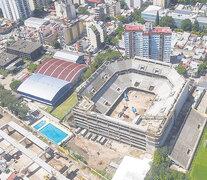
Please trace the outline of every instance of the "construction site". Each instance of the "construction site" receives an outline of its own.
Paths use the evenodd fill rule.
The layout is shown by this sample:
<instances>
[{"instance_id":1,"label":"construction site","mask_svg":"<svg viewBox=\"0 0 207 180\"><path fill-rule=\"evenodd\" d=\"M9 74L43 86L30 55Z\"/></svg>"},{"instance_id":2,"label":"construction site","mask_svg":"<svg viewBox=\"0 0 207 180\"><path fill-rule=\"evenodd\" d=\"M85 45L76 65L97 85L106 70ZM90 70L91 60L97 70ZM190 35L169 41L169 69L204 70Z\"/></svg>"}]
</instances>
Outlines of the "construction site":
<instances>
[{"instance_id":1,"label":"construction site","mask_svg":"<svg viewBox=\"0 0 207 180\"><path fill-rule=\"evenodd\" d=\"M84 129L93 134L105 137L110 140L114 140L148 152L153 153L156 148L163 145L168 135L168 134L176 120L178 114L189 93L189 82L185 80L182 76L178 74L174 68L169 64L152 60L136 58L132 60L120 60L112 62L106 62L101 66L82 84L76 89L78 97L78 103L73 109L73 121L75 126Z\"/></svg>"},{"instance_id":2,"label":"construction site","mask_svg":"<svg viewBox=\"0 0 207 180\"><path fill-rule=\"evenodd\" d=\"M138 115L144 115L146 111L151 105L154 99L155 99L155 95L154 94L141 91L137 90L131 90L126 94L126 98L122 97L121 101L116 107L110 116L115 118L119 118L123 120L128 122L132 122L134 118ZM133 112L133 108L134 110L136 106L136 112Z\"/></svg>"}]
</instances>

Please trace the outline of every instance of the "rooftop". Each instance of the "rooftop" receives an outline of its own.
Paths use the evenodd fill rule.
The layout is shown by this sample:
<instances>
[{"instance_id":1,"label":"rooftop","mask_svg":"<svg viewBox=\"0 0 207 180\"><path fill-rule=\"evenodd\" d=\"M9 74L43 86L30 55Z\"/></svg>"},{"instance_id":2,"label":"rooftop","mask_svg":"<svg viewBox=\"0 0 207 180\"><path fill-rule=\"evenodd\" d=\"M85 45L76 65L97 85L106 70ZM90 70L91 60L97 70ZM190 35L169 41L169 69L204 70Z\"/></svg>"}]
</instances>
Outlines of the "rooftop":
<instances>
[{"instance_id":1,"label":"rooftop","mask_svg":"<svg viewBox=\"0 0 207 180\"><path fill-rule=\"evenodd\" d=\"M8 49L11 49L12 50L21 52L26 53L31 53L42 46L40 43L27 41L20 39L22 40L19 40L13 44L8 47Z\"/></svg>"},{"instance_id":2,"label":"rooftop","mask_svg":"<svg viewBox=\"0 0 207 180\"><path fill-rule=\"evenodd\" d=\"M2 52L0 55L0 66L4 66L11 62L13 62L16 58L17 60L18 56L11 54L10 54L6 52Z\"/></svg>"},{"instance_id":3,"label":"rooftop","mask_svg":"<svg viewBox=\"0 0 207 180\"><path fill-rule=\"evenodd\" d=\"M154 27L150 30L145 29L147 30L145 30L144 26L130 25L125 25L125 30L128 31L140 31L146 33L154 33L167 34L171 34L172 32L170 28L168 27Z\"/></svg>"},{"instance_id":4,"label":"rooftop","mask_svg":"<svg viewBox=\"0 0 207 180\"><path fill-rule=\"evenodd\" d=\"M171 159L177 164L187 170L190 168L190 165L197 147L199 141L206 123L206 118L204 117L199 113L196 110L192 109L188 115L188 116L184 125L179 135L171 153L170 154L170 159Z\"/></svg>"}]
</instances>

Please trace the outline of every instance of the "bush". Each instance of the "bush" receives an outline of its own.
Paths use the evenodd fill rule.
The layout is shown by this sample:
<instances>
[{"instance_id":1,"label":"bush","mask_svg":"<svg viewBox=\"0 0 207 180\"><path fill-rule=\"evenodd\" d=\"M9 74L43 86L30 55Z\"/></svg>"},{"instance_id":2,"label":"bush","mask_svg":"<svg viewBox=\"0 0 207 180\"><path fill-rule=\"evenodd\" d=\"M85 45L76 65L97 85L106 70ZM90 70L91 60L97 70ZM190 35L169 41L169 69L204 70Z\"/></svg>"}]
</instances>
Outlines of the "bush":
<instances>
[{"instance_id":1,"label":"bush","mask_svg":"<svg viewBox=\"0 0 207 180\"><path fill-rule=\"evenodd\" d=\"M10 87L13 91L17 91L18 87L20 86L22 82L17 80L15 80L10 83Z\"/></svg>"},{"instance_id":2,"label":"bush","mask_svg":"<svg viewBox=\"0 0 207 180\"><path fill-rule=\"evenodd\" d=\"M34 73L38 66L37 64L30 64L28 68L28 71L32 73Z\"/></svg>"}]
</instances>

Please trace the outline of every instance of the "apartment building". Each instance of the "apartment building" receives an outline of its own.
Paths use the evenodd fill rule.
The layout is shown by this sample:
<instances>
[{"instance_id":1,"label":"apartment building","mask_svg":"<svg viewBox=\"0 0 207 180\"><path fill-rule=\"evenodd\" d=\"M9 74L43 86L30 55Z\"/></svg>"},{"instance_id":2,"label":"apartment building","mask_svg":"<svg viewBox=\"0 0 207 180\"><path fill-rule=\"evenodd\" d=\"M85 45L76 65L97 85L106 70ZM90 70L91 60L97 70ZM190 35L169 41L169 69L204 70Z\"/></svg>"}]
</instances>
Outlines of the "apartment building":
<instances>
[{"instance_id":1,"label":"apartment building","mask_svg":"<svg viewBox=\"0 0 207 180\"><path fill-rule=\"evenodd\" d=\"M47 7L49 5L50 1L51 0L29 0L29 3L31 11L33 11L38 8Z\"/></svg>"},{"instance_id":2,"label":"apartment building","mask_svg":"<svg viewBox=\"0 0 207 180\"><path fill-rule=\"evenodd\" d=\"M115 17L120 14L121 14L121 9L120 2L114 1L110 2L109 1L106 5L106 10L107 16L111 17Z\"/></svg>"},{"instance_id":3,"label":"apartment building","mask_svg":"<svg viewBox=\"0 0 207 180\"><path fill-rule=\"evenodd\" d=\"M58 33L59 31L59 34L60 42L62 46L70 44L74 42L80 38L84 31L84 27L83 22L82 20L75 20L68 23L64 23L64 24L62 23L60 27Z\"/></svg>"},{"instance_id":4,"label":"apartment building","mask_svg":"<svg viewBox=\"0 0 207 180\"><path fill-rule=\"evenodd\" d=\"M152 23L148 23L143 26L131 25L126 25L125 28L125 52L127 57L130 58L137 56L158 60L166 62L170 62L171 44L171 35L172 33L170 28L168 27L152 27Z\"/></svg>"},{"instance_id":5,"label":"apartment building","mask_svg":"<svg viewBox=\"0 0 207 180\"><path fill-rule=\"evenodd\" d=\"M75 8L71 1L69 0L65 0L67 1L56 1L55 3L56 15L61 18L67 18L71 20L76 18L76 13Z\"/></svg>"},{"instance_id":6,"label":"apartment building","mask_svg":"<svg viewBox=\"0 0 207 180\"><path fill-rule=\"evenodd\" d=\"M2 10L4 18L7 19L16 21L20 19L25 19L31 16L31 11L28 0L0 0L0 6Z\"/></svg>"}]
</instances>

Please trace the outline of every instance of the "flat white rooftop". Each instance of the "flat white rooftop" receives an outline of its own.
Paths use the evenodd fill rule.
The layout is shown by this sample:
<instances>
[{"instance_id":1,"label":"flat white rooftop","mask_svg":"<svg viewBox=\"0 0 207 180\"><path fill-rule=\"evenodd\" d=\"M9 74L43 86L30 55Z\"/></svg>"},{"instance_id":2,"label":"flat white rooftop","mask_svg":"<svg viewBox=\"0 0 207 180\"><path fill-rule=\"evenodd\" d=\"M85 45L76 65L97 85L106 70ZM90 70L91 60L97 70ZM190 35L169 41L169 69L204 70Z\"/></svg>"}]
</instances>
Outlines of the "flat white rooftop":
<instances>
[{"instance_id":1,"label":"flat white rooftop","mask_svg":"<svg viewBox=\"0 0 207 180\"><path fill-rule=\"evenodd\" d=\"M143 159L138 159L133 157L127 156L125 156L121 163L112 180L144 180L145 177L150 168L150 165L151 159L148 159L146 158L142 160Z\"/></svg>"}]
</instances>

